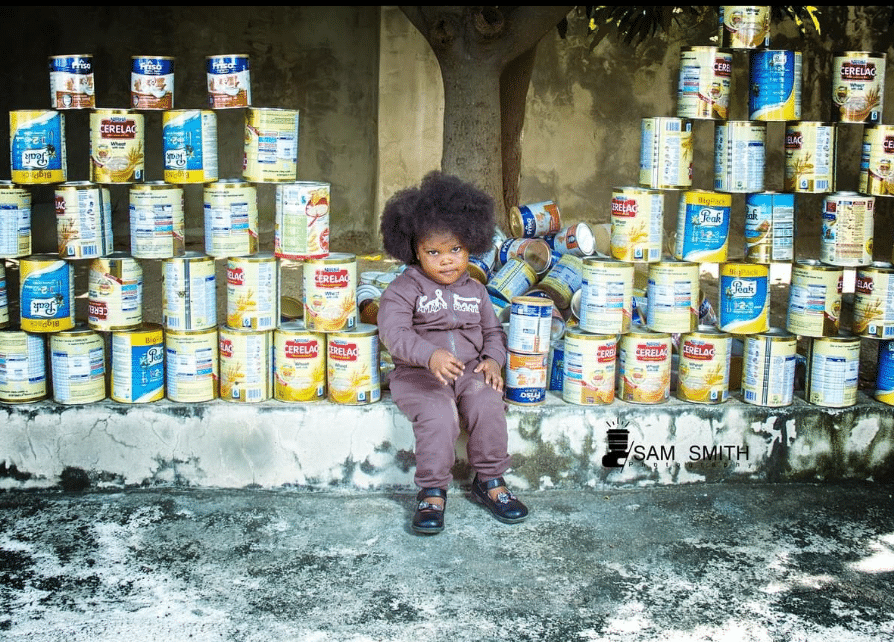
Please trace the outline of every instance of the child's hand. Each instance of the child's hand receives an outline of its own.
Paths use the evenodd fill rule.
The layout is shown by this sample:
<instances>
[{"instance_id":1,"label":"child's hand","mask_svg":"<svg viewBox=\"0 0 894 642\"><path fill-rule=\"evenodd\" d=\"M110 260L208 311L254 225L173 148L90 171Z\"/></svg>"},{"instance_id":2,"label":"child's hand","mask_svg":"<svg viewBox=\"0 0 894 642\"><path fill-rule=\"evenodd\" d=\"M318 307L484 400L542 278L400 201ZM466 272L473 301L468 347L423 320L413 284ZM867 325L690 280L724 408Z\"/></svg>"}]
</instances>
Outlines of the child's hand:
<instances>
[{"instance_id":1,"label":"child's hand","mask_svg":"<svg viewBox=\"0 0 894 642\"><path fill-rule=\"evenodd\" d=\"M429 369L437 378L442 384L446 385L451 381L456 380L462 373L464 369L464 364L451 353L444 349L437 349L432 355L429 362Z\"/></svg>"},{"instance_id":2,"label":"child's hand","mask_svg":"<svg viewBox=\"0 0 894 642\"><path fill-rule=\"evenodd\" d=\"M491 386L495 390L502 391L504 382L502 376L501 368L495 360L489 357L485 357L476 367L474 373L484 372L484 379L486 384Z\"/></svg>"}]
</instances>

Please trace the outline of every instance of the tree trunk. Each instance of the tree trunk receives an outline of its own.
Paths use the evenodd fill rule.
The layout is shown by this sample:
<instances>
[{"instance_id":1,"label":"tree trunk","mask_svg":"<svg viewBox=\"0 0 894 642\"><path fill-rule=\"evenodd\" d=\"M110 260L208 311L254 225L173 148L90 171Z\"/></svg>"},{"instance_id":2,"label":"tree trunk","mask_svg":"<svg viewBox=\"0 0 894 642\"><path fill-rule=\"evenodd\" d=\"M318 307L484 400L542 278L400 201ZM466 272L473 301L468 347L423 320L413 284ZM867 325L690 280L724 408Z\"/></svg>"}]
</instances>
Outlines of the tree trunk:
<instances>
[{"instance_id":1,"label":"tree trunk","mask_svg":"<svg viewBox=\"0 0 894 642\"><path fill-rule=\"evenodd\" d=\"M501 149L503 180L502 189L502 205L507 215L510 208L519 204L519 183L521 164L521 133L524 123L526 108L526 99L529 88L536 56L536 44L507 65L501 77L501 111L502 133ZM503 224L508 230L508 216L504 216Z\"/></svg>"}]
</instances>

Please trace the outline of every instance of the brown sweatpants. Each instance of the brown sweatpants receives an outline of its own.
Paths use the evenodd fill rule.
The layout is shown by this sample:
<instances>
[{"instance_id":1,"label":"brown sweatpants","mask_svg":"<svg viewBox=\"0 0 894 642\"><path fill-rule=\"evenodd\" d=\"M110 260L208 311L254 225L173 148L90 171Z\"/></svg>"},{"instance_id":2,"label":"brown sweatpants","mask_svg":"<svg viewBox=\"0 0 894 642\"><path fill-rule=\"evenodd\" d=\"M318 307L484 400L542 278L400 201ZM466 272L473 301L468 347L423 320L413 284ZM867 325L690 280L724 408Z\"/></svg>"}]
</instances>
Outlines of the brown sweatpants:
<instances>
[{"instance_id":1,"label":"brown sweatpants","mask_svg":"<svg viewBox=\"0 0 894 642\"><path fill-rule=\"evenodd\" d=\"M398 366L389 375L389 386L393 401L412 423L416 442L416 464L415 483L422 488L438 488L447 489L452 481L451 469L455 462L455 443L460 434L461 417L469 433L467 452L469 462L481 480L486 481L503 475L509 466L506 406L501 393L486 385L482 373L474 373L477 362L469 362L460 378L446 385L442 384L428 369L416 367Z\"/></svg>"}]
</instances>

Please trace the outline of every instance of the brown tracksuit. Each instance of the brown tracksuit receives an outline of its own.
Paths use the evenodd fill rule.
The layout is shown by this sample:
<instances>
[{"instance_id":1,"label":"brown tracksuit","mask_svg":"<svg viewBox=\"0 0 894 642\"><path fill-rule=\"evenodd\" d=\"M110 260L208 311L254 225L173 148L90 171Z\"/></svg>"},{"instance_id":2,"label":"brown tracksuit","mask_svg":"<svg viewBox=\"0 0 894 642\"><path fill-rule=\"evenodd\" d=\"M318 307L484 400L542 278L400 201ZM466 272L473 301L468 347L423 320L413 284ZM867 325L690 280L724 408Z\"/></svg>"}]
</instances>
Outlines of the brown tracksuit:
<instances>
[{"instance_id":1,"label":"brown tracksuit","mask_svg":"<svg viewBox=\"0 0 894 642\"><path fill-rule=\"evenodd\" d=\"M502 367L506 360L506 338L484 286L466 274L448 287L430 280L418 266L409 266L387 288L381 296L377 320L381 341L391 354L395 367L389 377L389 386L394 402L412 423L416 442L416 484L423 488L448 488L452 480L451 469L455 461L455 443L460 433L460 421L464 422L469 432L468 460L483 481L502 476L509 466L506 406L501 393L485 384L483 374L472 371L484 357L491 357ZM447 349L466 365L458 379L444 386L428 369L429 360L437 348Z\"/></svg>"}]
</instances>

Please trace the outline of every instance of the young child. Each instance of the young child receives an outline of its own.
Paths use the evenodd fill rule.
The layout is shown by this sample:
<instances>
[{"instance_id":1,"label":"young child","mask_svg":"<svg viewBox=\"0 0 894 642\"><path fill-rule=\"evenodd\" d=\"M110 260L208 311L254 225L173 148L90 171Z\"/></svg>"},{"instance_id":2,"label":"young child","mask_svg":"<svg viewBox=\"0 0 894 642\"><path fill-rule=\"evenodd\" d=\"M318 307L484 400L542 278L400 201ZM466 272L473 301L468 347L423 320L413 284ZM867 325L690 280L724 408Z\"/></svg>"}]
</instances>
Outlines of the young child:
<instances>
[{"instance_id":1,"label":"young child","mask_svg":"<svg viewBox=\"0 0 894 642\"><path fill-rule=\"evenodd\" d=\"M399 191L386 203L380 224L385 251L408 266L382 293L377 319L380 338L392 357L395 366L388 379L393 401L413 424L416 446L416 483L420 488L411 528L418 533L430 534L443 531L447 490L452 480L451 469L455 462L455 445L462 421L468 429L468 460L476 472L472 485L472 497L487 507L498 520L508 523L521 522L529 510L508 489L502 477L510 464L502 372L506 357L506 338L484 286L466 273L469 255L485 253L492 245L495 228L492 199L473 185L439 172L432 172L416 187Z\"/></svg>"}]
</instances>

